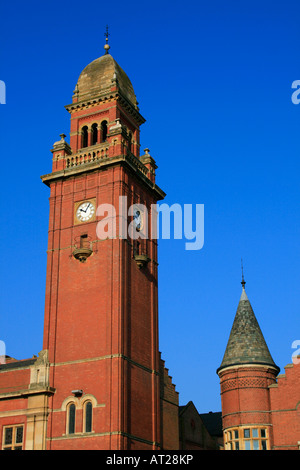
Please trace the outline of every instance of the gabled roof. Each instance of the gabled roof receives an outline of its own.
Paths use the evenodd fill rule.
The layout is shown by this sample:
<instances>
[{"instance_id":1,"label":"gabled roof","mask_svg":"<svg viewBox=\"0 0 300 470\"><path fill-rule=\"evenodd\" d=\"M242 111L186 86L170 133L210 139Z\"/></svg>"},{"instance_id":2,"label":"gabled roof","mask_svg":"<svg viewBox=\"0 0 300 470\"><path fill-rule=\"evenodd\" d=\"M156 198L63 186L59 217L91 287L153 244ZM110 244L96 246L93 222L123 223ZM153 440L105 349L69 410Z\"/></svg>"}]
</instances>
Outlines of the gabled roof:
<instances>
[{"instance_id":1,"label":"gabled roof","mask_svg":"<svg viewBox=\"0 0 300 470\"><path fill-rule=\"evenodd\" d=\"M188 409L192 409L192 412L199 416L203 424L211 437L222 437L223 433L222 428L222 412L212 412L204 413L200 414L197 410L193 402L189 401L186 405L179 406L179 417L183 416Z\"/></svg>"},{"instance_id":2,"label":"gabled roof","mask_svg":"<svg viewBox=\"0 0 300 470\"><path fill-rule=\"evenodd\" d=\"M222 412L210 412L202 414L199 414L200 417L205 426L209 433L212 437L222 437L223 435L222 422Z\"/></svg>"}]
</instances>

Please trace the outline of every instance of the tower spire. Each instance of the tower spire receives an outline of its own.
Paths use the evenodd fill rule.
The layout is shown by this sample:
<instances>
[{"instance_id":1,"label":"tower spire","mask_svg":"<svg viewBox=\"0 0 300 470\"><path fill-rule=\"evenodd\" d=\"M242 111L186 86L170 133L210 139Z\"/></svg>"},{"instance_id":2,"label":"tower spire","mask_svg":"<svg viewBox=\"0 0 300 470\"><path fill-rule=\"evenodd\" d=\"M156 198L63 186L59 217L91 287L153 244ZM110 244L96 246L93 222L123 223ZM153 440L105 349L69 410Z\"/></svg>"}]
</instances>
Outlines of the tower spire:
<instances>
[{"instance_id":1,"label":"tower spire","mask_svg":"<svg viewBox=\"0 0 300 470\"><path fill-rule=\"evenodd\" d=\"M109 44L108 43L108 38L110 34L109 35L108 28L108 24L106 27L106 33L105 31L104 35L106 38L106 42L104 46L105 51L105 55L106 53L107 55L110 48Z\"/></svg>"},{"instance_id":2,"label":"tower spire","mask_svg":"<svg viewBox=\"0 0 300 470\"><path fill-rule=\"evenodd\" d=\"M243 285L243 289L238 306L221 366L219 367L218 371L226 367L240 365L244 364L249 365L261 364L270 366L279 370L272 358L255 315L250 302L246 294L244 287L244 279L243 272L242 270Z\"/></svg>"}]
</instances>

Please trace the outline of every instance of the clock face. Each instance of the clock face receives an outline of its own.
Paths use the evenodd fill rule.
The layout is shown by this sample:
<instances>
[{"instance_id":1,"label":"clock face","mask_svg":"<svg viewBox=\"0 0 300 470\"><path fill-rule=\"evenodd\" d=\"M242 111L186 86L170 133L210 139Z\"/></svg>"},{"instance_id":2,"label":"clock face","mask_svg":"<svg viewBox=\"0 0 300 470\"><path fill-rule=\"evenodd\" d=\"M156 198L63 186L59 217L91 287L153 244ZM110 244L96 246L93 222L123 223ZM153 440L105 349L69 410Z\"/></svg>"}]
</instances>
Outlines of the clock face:
<instances>
[{"instance_id":1,"label":"clock face","mask_svg":"<svg viewBox=\"0 0 300 470\"><path fill-rule=\"evenodd\" d=\"M76 215L77 219L81 222L85 222L88 221L94 216L95 212L95 207L92 202L88 201L79 205L78 209L77 207Z\"/></svg>"}]
</instances>

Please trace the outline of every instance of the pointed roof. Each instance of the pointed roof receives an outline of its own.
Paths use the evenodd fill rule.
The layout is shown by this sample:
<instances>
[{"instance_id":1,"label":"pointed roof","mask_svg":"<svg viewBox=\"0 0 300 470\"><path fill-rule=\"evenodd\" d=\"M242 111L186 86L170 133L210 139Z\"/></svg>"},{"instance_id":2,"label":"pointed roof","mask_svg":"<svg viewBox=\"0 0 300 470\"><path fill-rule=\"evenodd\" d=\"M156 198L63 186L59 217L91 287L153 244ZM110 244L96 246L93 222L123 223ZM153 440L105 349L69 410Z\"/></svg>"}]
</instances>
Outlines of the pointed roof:
<instances>
[{"instance_id":1,"label":"pointed roof","mask_svg":"<svg viewBox=\"0 0 300 470\"><path fill-rule=\"evenodd\" d=\"M223 359L220 367L218 368L217 373L219 373L221 369L232 366L243 365L265 365L275 368L279 373L279 368L274 362L270 353L251 305L245 290L245 282L243 278L242 283L243 287L236 314L231 331Z\"/></svg>"}]
</instances>

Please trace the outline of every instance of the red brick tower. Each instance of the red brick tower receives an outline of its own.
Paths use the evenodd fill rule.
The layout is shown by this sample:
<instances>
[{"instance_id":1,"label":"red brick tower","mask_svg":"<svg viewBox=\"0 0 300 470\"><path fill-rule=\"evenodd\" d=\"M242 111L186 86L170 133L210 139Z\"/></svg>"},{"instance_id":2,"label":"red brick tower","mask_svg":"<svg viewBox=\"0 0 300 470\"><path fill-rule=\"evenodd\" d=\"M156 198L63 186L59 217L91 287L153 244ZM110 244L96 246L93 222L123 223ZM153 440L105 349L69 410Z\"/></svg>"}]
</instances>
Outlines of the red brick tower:
<instances>
[{"instance_id":1,"label":"red brick tower","mask_svg":"<svg viewBox=\"0 0 300 470\"><path fill-rule=\"evenodd\" d=\"M43 350L47 350L50 364L49 388L56 391L49 398L49 417L47 427L47 449L158 449L161 441L160 428L157 270L157 243L149 237L136 240L124 235L136 214L141 218L132 230L136 234L151 223L151 206L166 195L155 183L155 163L146 148L145 155L140 156L140 125L146 121L140 114L132 84L125 73L108 52L109 47L106 43L105 54L88 65L79 76L71 104L66 107L71 116L70 145L65 142L65 134L53 147L53 173L42 176L42 180L50 189L50 211L44 336ZM138 207L139 212L126 219L127 211L122 210L120 201L127 201L128 208L134 204L142 204L145 209ZM98 230L101 219L106 221Z\"/></svg>"},{"instance_id":2,"label":"red brick tower","mask_svg":"<svg viewBox=\"0 0 300 470\"><path fill-rule=\"evenodd\" d=\"M245 291L245 282L243 278L242 283L243 289L222 363L217 372L220 378L224 443L225 450L266 450L271 449L273 440L270 407L269 386L275 383L279 369L275 364L271 356L252 308Z\"/></svg>"}]
</instances>

